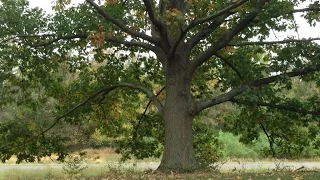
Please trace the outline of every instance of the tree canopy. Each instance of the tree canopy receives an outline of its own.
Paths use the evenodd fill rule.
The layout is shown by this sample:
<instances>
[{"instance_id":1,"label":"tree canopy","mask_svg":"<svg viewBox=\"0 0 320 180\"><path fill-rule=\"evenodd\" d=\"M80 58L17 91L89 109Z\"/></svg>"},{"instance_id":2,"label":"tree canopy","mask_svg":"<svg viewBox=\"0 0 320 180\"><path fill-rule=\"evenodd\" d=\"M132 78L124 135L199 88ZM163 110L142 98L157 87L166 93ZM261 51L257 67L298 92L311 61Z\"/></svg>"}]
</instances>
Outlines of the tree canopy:
<instances>
[{"instance_id":1,"label":"tree canopy","mask_svg":"<svg viewBox=\"0 0 320 180\"><path fill-rule=\"evenodd\" d=\"M282 92L293 90L292 77L298 77L299 81L315 83L316 89L320 87L320 52L319 37L302 38L292 36L279 38L273 41L269 39L271 35L291 30L295 32L299 28L294 14L300 14L311 27L316 26L320 19L320 1L290 0L166 0L111 0L101 1L87 0L82 3L71 6L71 0L57 0L53 5L54 14L45 14L40 8L30 8L27 0L0 0L0 108L8 104L27 107L33 115L37 112L40 119L47 119L48 124L35 123L37 119L26 118L27 113L5 121L0 120L0 158L4 161L14 155L18 155L18 161L33 161L37 158L57 152L63 159L66 153L65 144L67 137L62 134L50 133L58 126L66 123L86 125L90 124L116 139L118 150L127 157L133 155L140 158L163 155L159 170L172 170L195 169L198 164L195 157L193 141L193 128L194 120L200 112L210 107L229 102L237 105L241 112L239 116L227 115L225 125L230 131L243 134L244 141L253 141L262 130L268 135L271 150L274 145L292 141L301 141L298 148L319 137L320 96L319 92L302 99L296 96L288 96ZM143 112L145 100L152 101L149 113ZM306 135L302 138L294 136L298 130ZM140 119L142 113L147 116L147 120ZM88 127L87 132L93 131Z\"/></svg>"}]
</instances>

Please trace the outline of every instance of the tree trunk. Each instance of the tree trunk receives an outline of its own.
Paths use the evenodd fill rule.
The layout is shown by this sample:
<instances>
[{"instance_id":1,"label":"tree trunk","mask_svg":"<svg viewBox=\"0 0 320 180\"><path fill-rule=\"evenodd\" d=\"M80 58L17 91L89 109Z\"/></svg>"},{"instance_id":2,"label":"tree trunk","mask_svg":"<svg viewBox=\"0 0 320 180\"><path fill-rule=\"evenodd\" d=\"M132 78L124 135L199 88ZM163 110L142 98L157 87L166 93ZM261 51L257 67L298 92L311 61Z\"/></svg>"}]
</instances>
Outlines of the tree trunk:
<instances>
[{"instance_id":1,"label":"tree trunk","mask_svg":"<svg viewBox=\"0 0 320 180\"><path fill-rule=\"evenodd\" d=\"M158 170L163 171L189 171L195 169L197 166L193 145L193 140L192 123L194 116L194 109L195 111L194 103L192 99L190 90L191 84L186 75L185 68L183 61L179 61L179 59L175 59L174 61L168 61L166 68L166 101L164 107L165 140L164 145L164 151L160 166L159 166Z\"/></svg>"}]
</instances>

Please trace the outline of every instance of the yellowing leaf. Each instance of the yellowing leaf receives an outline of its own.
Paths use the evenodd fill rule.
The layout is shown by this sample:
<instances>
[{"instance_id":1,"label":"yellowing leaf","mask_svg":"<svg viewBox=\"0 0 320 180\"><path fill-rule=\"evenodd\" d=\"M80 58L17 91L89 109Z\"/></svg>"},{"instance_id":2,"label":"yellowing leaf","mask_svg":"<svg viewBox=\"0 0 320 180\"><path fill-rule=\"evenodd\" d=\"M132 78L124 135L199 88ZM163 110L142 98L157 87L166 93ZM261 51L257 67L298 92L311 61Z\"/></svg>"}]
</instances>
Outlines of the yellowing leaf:
<instances>
[{"instance_id":1,"label":"yellowing leaf","mask_svg":"<svg viewBox=\"0 0 320 180\"><path fill-rule=\"evenodd\" d=\"M118 3L120 1L118 0L106 0L104 4L106 6L112 6Z\"/></svg>"},{"instance_id":2,"label":"yellowing leaf","mask_svg":"<svg viewBox=\"0 0 320 180\"><path fill-rule=\"evenodd\" d=\"M231 52L233 48L230 46L226 46L225 48L227 52Z\"/></svg>"},{"instance_id":3,"label":"yellowing leaf","mask_svg":"<svg viewBox=\"0 0 320 180\"><path fill-rule=\"evenodd\" d=\"M210 4L208 7L208 9L209 11L216 8L216 5L214 4Z\"/></svg>"},{"instance_id":4,"label":"yellowing leaf","mask_svg":"<svg viewBox=\"0 0 320 180\"><path fill-rule=\"evenodd\" d=\"M188 5L189 4L192 4L193 2L193 0L187 0Z\"/></svg>"},{"instance_id":5,"label":"yellowing leaf","mask_svg":"<svg viewBox=\"0 0 320 180\"><path fill-rule=\"evenodd\" d=\"M104 44L105 38L105 33L103 32L94 32L90 34L87 39L91 41L91 43L95 46L102 46Z\"/></svg>"},{"instance_id":6,"label":"yellowing leaf","mask_svg":"<svg viewBox=\"0 0 320 180\"><path fill-rule=\"evenodd\" d=\"M171 12L177 14L181 14L181 10L180 12L177 8L173 8L172 10L171 8Z\"/></svg>"}]
</instances>

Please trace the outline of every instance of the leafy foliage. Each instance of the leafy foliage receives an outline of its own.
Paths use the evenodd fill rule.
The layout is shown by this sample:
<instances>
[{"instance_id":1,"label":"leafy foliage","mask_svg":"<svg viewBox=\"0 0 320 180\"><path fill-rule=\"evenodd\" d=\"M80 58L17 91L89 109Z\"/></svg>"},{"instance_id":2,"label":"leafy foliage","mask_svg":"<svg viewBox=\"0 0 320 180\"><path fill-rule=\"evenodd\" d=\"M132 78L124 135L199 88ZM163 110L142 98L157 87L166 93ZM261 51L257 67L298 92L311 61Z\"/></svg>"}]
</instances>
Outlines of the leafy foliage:
<instances>
[{"instance_id":1,"label":"leafy foliage","mask_svg":"<svg viewBox=\"0 0 320 180\"><path fill-rule=\"evenodd\" d=\"M291 37L275 41L267 41L271 34L290 30L297 31L294 13L303 13L302 17L313 27L319 20L319 1L310 1L304 9L297 8L304 5L306 1L254 0L224 1L220 0L157 1L149 0L140 1L136 0L125 1L111 0L96 3L92 0L72 6L70 0L57 0L54 5L55 14L47 15L39 8L29 8L27 0L0 0L0 111L2 115L6 113L2 108L10 105L27 110L20 116L7 118L0 121L0 129L1 159L4 161L14 154L18 155L18 163L22 160L33 161L37 158L56 152L63 158L65 154L66 138L62 133L55 134L49 132L56 126L78 125L88 138L98 130L103 134L116 146L118 152L123 154L125 160L133 156L140 158L153 156L158 157L165 151L161 167L170 168L170 164L175 164L181 168L195 166L194 146L199 162L214 161L220 156L218 149L220 145L213 133L201 124L193 123L195 133L193 146L191 125L186 127L202 110L227 102L236 103L238 110L225 118L220 116L216 123L224 122L224 129L241 135L241 141L247 143L254 141L262 131L269 137L271 151L282 156L297 156L312 144L315 148L319 146L319 104L320 69L319 58L320 46L316 42L319 38L302 39ZM315 92L303 97L299 93L292 78L298 76L299 81L311 83ZM54 118L44 118L39 121L31 120L43 111ZM150 109L144 113L143 104L149 99L153 101ZM169 142L173 139L182 147L174 147ZM55 101L49 109L44 108L50 100ZM180 158L178 162L172 162L171 156ZM167 89L159 95L159 86ZM177 127L168 130L170 122ZM142 113L147 116L143 120L139 120ZM50 124L40 125L47 119ZM171 145L166 149L166 143Z\"/></svg>"},{"instance_id":2,"label":"leafy foliage","mask_svg":"<svg viewBox=\"0 0 320 180\"><path fill-rule=\"evenodd\" d=\"M195 124L194 127L194 133L195 131L194 137L195 151L197 160L200 164L201 166L206 167L213 164L218 161L218 159L222 157L222 152L224 148L222 144L219 140L217 134L212 131L211 127L206 126L202 124Z\"/></svg>"},{"instance_id":3,"label":"leafy foliage","mask_svg":"<svg viewBox=\"0 0 320 180\"><path fill-rule=\"evenodd\" d=\"M281 109L266 107L259 107L253 103L244 107L242 107L240 112L233 112L229 114L225 123L226 130L232 131L236 134L241 134L240 142L241 141L247 144L254 142L261 134L261 131L264 130L269 139L270 147L266 150L266 154L284 158L296 158L305 155L306 150L310 148L314 149L318 148L315 145L318 141L319 132L317 131L318 127L317 121L319 121L317 116L307 115L303 115L304 112L299 113L286 110L285 107L301 107L306 106L311 109L317 102L315 97L319 96L318 88L316 87L314 82L302 82L298 79L294 79L292 86L293 91L289 91L281 93L277 93L278 97L276 98L282 98L286 103L282 110ZM294 96L305 102L291 100ZM310 99L316 100L311 102ZM312 104L308 104L309 101ZM245 118L248 121L244 121Z\"/></svg>"}]
</instances>

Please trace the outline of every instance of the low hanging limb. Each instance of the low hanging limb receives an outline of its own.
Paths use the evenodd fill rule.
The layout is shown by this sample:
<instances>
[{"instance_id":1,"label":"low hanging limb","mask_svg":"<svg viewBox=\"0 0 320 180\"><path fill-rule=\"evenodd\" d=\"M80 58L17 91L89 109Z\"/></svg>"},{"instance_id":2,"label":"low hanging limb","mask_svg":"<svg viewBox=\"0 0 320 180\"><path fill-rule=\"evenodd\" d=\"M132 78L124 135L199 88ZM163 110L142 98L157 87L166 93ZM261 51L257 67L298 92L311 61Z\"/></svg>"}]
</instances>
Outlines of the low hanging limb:
<instances>
[{"instance_id":1,"label":"low hanging limb","mask_svg":"<svg viewBox=\"0 0 320 180\"><path fill-rule=\"evenodd\" d=\"M234 88L229 91L217 96L213 97L214 98L205 99L196 103L196 108L197 106L196 113L197 113L209 107L229 101L230 101L235 97L243 93L249 89L254 87L258 87L270 84L271 83L275 82L280 79L284 77L293 77L300 76L315 72L319 72L320 70L320 65L311 65L313 66L308 66L304 68L272 76L271 76L264 78L255 80L242 85L238 87Z\"/></svg>"},{"instance_id":2,"label":"low hanging limb","mask_svg":"<svg viewBox=\"0 0 320 180\"><path fill-rule=\"evenodd\" d=\"M150 99L147 105L144 110L144 111L139 120L137 125L134 129L132 137L132 148L136 147L135 146L136 139L138 134L138 130L141 124L143 117L145 116L148 109L151 104L152 101ZM165 91L165 86L156 94L156 98L157 97L161 94L164 89Z\"/></svg>"},{"instance_id":3,"label":"low hanging limb","mask_svg":"<svg viewBox=\"0 0 320 180\"><path fill-rule=\"evenodd\" d=\"M280 110L282 110L297 113L303 115L313 115L311 116L316 117L320 116L320 109L312 111L302 108L291 106L290 106L283 104L279 104L263 102L255 102L254 104L258 106L272 108ZM232 98L228 101L238 104L247 105L253 105L252 102L248 101L245 101L234 98Z\"/></svg>"},{"instance_id":4,"label":"low hanging limb","mask_svg":"<svg viewBox=\"0 0 320 180\"><path fill-rule=\"evenodd\" d=\"M33 137L28 140L27 140L23 143L26 144L42 136L47 132L57 125L61 120L62 119L66 117L71 113L87 103L102 93L111 91L112 90L116 88L114 87L109 87L111 88L106 88L99 91L92 95L88 98L74 107L72 108L62 115L56 118L54 123L46 129L37 135Z\"/></svg>"},{"instance_id":5,"label":"low hanging limb","mask_svg":"<svg viewBox=\"0 0 320 180\"><path fill-rule=\"evenodd\" d=\"M269 142L270 151L271 151L274 158L276 155L275 151L273 147L274 142L272 137L268 134L265 128L262 123L263 122L259 122L260 126L267 137Z\"/></svg>"},{"instance_id":6,"label":"low hanging limb","mask_svg":"<svg viewBox=\"0 0 320 180\"><path fill-rule=\"evenodd\" d=\"M120 87L128 87L130 88L139 90L146 94L150 100L150 101L154 101L154 102L160 113L161 114L163 114L162 110L163 108L162 104L160 102L154 94L148 89L140 85L137 85L129 83L119 83L119 84L109 87L102 89L98 91L79 104L72 108L62 115L56 118L55 122L49 127L40 133L38 135L34 136L28 140L24 141L24 144L26 144L38 138L50 130L60 122L61 120L62 119L66 117L71 113L78 109L101 94L106 95L113 90L114 90Z\"/></svg>"}]
</instances>

